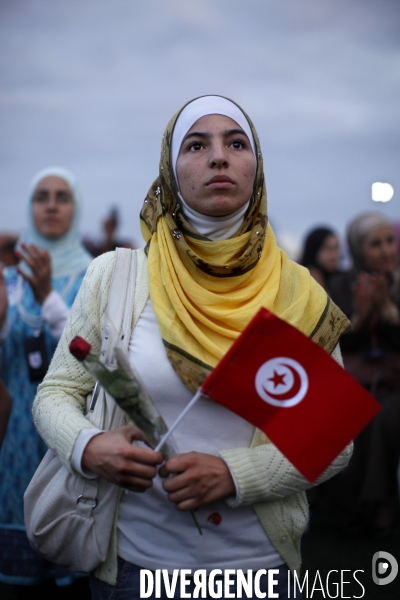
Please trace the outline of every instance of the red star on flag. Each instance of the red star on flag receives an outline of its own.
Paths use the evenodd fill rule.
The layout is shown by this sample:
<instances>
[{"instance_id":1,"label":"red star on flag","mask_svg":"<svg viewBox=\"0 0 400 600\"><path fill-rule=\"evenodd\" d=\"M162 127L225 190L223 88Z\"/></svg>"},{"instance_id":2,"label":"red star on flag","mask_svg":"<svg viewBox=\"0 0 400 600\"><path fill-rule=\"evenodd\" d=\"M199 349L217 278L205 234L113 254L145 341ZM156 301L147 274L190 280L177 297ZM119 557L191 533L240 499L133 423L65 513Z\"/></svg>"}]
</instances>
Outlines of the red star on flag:
<instances>
[{"instance_id":1,"label":"red star on flag","mask_svg":"<svg viewBox=\"0 0 400 600\"><path fill-rule=\"evenodd\" d=\"M273 377L269 378L269 381L272 381L274 384L274 388L275 388L279 385L285 385L285 380L284 382L285 377L285 373L281 374L278 374L274 369L274 373Z\"/></svg>"}]
</instances>

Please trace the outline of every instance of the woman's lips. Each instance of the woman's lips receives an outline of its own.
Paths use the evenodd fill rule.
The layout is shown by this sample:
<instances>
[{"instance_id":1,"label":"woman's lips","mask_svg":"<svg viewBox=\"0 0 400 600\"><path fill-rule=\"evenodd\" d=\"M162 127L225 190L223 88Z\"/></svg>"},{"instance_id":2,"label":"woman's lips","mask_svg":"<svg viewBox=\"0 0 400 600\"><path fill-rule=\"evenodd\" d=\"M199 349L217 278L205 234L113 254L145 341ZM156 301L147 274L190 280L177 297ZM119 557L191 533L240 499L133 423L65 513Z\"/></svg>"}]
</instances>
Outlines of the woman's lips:
<instances>
[{"instance_id":1,"label":"woman's lips","mask_svg":"<svg viewBox=\"0 0 400 600\"><path fill-rule=\"evenodd\" d=\"M233 180L226 176L215 176L206 183L207 188L218 189L229 189L231 188L235 185Z\"/></svg>"}]
</instances>

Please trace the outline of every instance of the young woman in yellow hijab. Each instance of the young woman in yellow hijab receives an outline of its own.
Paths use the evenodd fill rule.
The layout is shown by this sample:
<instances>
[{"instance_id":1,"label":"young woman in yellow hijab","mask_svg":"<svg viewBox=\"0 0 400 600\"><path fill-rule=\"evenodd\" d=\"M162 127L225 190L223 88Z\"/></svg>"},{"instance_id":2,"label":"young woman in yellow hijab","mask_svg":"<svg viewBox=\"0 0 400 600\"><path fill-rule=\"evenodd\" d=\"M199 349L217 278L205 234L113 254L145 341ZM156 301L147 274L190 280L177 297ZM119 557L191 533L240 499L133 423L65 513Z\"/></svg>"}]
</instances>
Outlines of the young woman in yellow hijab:
<instances>
[{"instance_id":1,"label":"young woman in yellow hijab","mask_svg":"<svg viewBox=\"0 0 400 600\"><path fill-rule=\"evenodd\" d=\"M305 269L293 262L278 248L268 220L262 158L258 137L249 118L234 102L219 96L205 96L187 103L170 121L163 136L159 176L151 187L141 210L141 223L146 247L138 252L138 275L136 283L135 322L129 346L129 358L139 372L169 427L200 385L262 305L309 336L340 361L339 339L349 322ZM93 598L140 598L139 569L190 569L211 572L214 568L241 570L277 569L279 584L273 591L287 598L289 571L300 567L300 539L308 521L305 491L310 485L261 432L225 408L202 397L173 434L181 454L163 464L161 453L130 443L141 435L133 425L105 433L90 427L82 413L86 395L94 384L81 366L69 355L68 344L75 335L81 335L98 351L115 253L109 253L92 262L49 372L40 389L34 408L35 423L46 441L68 468L85 476L96 474L126 488L117 510L116 529L111 540L108 559L97 568L91 579ZM340 454L319 481L331 477L349 462L351 445ZM187 511L194 510L204 533L200 537ZM261 590L267 592L267 575L261 577Z\"/></svg>"}]
</instances>

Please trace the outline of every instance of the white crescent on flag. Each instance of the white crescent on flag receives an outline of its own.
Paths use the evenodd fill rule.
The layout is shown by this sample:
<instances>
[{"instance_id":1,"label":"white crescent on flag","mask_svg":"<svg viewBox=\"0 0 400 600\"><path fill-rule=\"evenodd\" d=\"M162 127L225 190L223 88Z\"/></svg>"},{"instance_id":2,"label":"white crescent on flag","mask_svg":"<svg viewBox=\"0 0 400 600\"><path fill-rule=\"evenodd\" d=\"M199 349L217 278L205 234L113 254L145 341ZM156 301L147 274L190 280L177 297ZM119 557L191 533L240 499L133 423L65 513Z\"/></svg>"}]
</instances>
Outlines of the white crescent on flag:
<instances>
[{"instance_id":1,"label":"white crescent on flag","mask_svg":"<svg viewBox=\"0 0 400 600\"><path fill-rule=\"evenodd\" d=\"M276 357L265 362L258 370L255 379L255 387L258 394L264 401L274 406L286 408L294 406L303 400L308 390L308 377L306 372L300 363L288 357Z\"/></svg>"}]
</instances>

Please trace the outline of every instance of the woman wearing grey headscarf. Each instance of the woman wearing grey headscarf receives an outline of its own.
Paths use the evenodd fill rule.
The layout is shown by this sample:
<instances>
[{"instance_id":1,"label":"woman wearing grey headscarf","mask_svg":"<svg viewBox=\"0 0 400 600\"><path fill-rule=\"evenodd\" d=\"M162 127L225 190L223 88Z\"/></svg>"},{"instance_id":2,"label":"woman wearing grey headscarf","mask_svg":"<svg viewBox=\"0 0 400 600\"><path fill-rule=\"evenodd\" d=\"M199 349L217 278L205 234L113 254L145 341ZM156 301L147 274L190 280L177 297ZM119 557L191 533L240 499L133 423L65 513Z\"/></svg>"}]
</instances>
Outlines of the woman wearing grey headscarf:
<instances>
[{"instance_id":1,"label":"woman wearing grey headscarf","mask_svg":"<svg viewBox=\"0 0 400 600\"><path fill-rule=\"evenodd\" d=\"M335 276L331 282L331 297L351 320L352 330L341 338L341 348L346 369L381 403L381 410L366 429L356 438L353 455L347 468L333 480L322 485L312 508L315 518L331 520L333 514L337 515L337 525L343 527L347 533L367 533L375 537L385 537L392 533L399 506L397 475L400 452L400 272L396 238L393 226L386 217L378 213L364 213L353 220L348 227L348 244L353 260L353 267L349 272Z\"/></svg>"},{"instance_id":2,"label":"woman wearing grey headscarf","mask_svg":"<svg viewBox=\"0 0 400 600\"><path fill-rule=\"evenodd\" d=\"M336 276L331 283L331 295L334 300L352 321L353 330L357 330L368 324L371 318L392 324L400 323L399 311L400 305L400 270L397 249L397 241L393 226L387 218L379 213L370 212L358 216L349 225L347 235L349 248L353 261L353 267L347 274Z\"/></svg>"}]
</instances>

